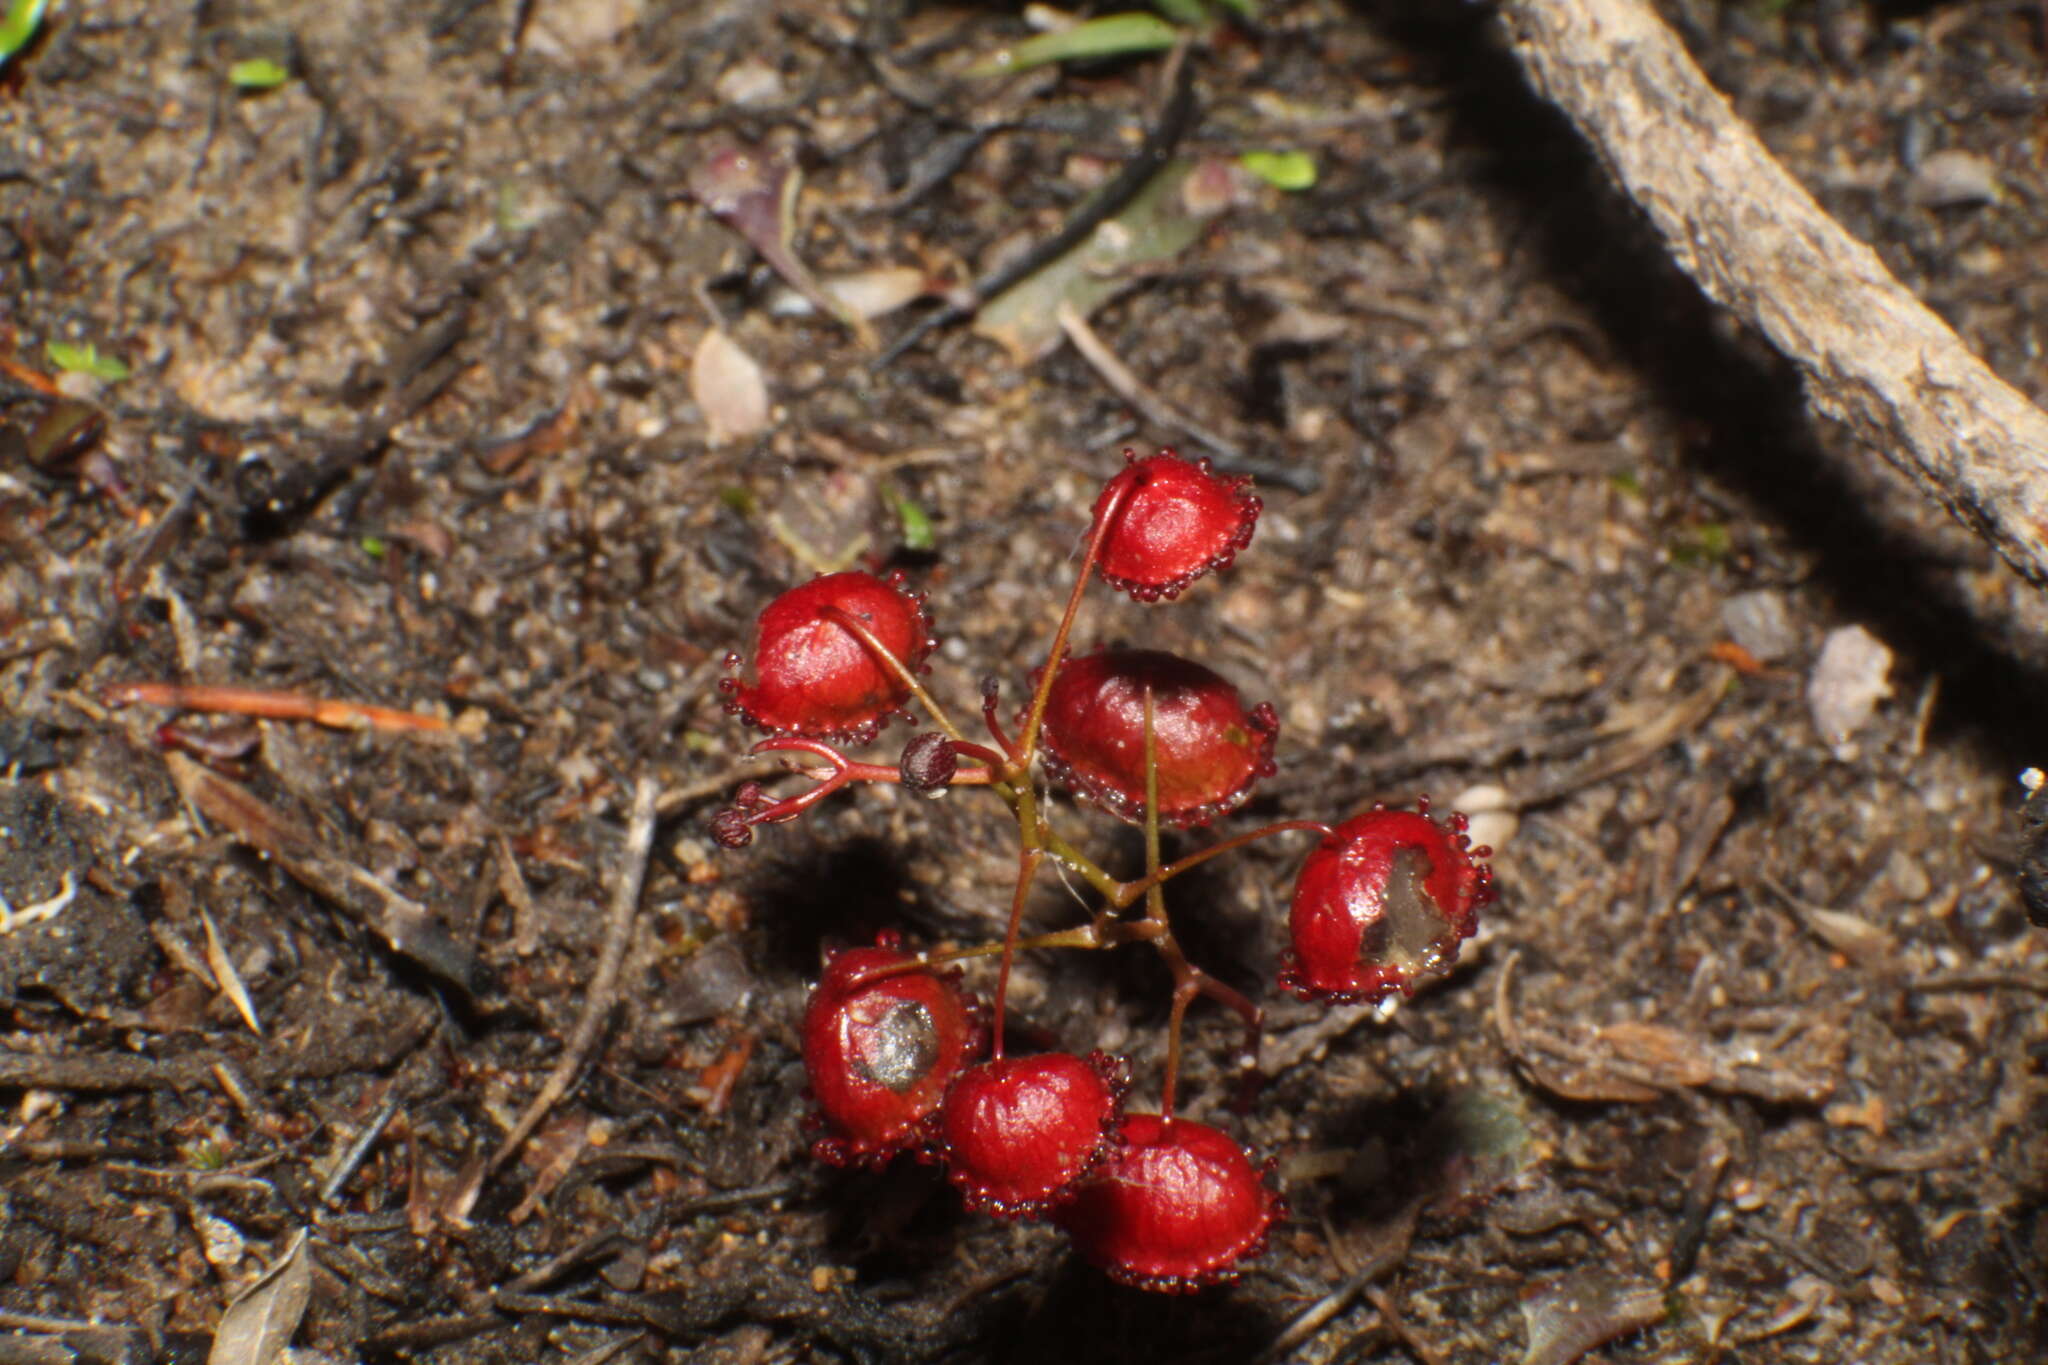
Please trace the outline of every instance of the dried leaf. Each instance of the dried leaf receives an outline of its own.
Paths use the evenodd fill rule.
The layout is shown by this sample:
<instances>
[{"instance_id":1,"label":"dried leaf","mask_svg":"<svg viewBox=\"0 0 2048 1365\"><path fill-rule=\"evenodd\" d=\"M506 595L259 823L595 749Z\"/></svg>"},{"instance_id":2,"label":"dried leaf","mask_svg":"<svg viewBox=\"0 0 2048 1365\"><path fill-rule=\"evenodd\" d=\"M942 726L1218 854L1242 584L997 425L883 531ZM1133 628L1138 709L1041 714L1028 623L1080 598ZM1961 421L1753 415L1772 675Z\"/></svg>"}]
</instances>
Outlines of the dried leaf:
<instances>
[{"instance_id":1,"label":"dried leaf","mask_svg":"<svg viewBox=\"0 0 2048 1365\"><path fill-rule=\"evenodd\" d=\"M207 938L206 959L215 979L234 1004L247 1026L258 1036L262 1036L262 1030L253 1002L231 958L224 948L214 919L204 907L200 907L200 914Z\"/></svg>"},{"instance_id":2,"label":"dried leaf","mask_svg":"<svg viewBox=\"0 0 2048 1365\"><path fill-rule=\"evenodd\" d=\"M796 206L801 186L801 172L789 163L746 146L724 145L712 150L692 167L687 177L692 195L720 220L742 235L786 282L820 309L849 327L864 348L873 349L877 341L862 316L848 310L824 290L795 251Z\"/></svg>"},{"instance_id":3,"label":"dried leaf","mask_svg":"<svg viewBox=\"0 0 2048 1365\"><path fill-rule=\"evenodd\" d=\"M302 1228L294 1237L280 1261L226 1307L207 1359L207 1365L269 1365L281 1359L306 1310L311 1288L311 1266L306 1250L307 1234Z\"/></svg>"},{"instance_id":4,"label":"dried leaf","mask_svg":"<svg viewBox=\"0 0 2048 1365\"><path fill-rule=\"evenodd\" d=\"M1533 1292L1521 1305L1530 1341L1521 1365L1570 1365L1601 1345L1658 1321L1664 1314L1663 1293L1654 1284L1625 1280L1601 1266L1582 1270Z\"/></svg>"},{"instance_id":5,"label":"dried leaf","mask_svg":"<svg viewBox=\"0 0 2048 1365\"><path fill-rule=\"evenodd\" d=\"M1715 1064L1707 1053L1705 1040L1679 1030L1641 1021L1624 1021L1598 1030L1598 1038L1618 1057L1643 1069L1650 1083L1666 1087L1696 1087L1709 1084L1716 1076Z\"/></svg>"},{"instance_id":6,"label":"dried leaf","mask_svg":"<svg viewBox=\"0 0 2048 1365\"><path fill-rule=\"evenodd\" d=\"M930 282L925 272L913 266L880 268L826 277L822 282L823 290L851 315L865 319L881 316L930 293Z\"/></svg>"},{"instance_id":7,"label":"dried leaf","mask_svg":"<svg viewBox=\"0 0 2048 1365\"><path fill-rule=\"evenodd\" d=\"M767 428L770 421L770 402L765 378L759 365L721 328L708 330L691 359L690 392L704 415L712 444L755 436Z\"/></svg>"}]
</instances>

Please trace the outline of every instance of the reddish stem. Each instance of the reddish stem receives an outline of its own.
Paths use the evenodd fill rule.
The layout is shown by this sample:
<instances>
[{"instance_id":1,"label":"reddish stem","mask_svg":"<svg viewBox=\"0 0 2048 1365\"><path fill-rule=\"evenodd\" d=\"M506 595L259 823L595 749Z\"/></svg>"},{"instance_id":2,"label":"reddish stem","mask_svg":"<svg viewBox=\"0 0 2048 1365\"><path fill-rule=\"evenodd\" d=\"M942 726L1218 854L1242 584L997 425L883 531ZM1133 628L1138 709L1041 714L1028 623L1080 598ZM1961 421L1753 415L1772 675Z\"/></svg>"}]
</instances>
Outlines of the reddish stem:
<instances>
[{"instance_id":1,"label":"reddish stem","mask_svg":"<svg viewBox=\"0 0 2048 1365\"><path fill-rule=\"evenodd\" d=\"M1036 688L1018 741L1016 761L1019 771L1012 776L1020 776L1035 756L1039 731L1057 670L1065 654L1074 621L1110 528L1132 495L1136 483L1128 480L1118 487L1096 516L1080 569L1071 591Z\"/></svg>"},{"instance_id":2,"label":"reddish stem","mask_svg":"<svg viewBox=\"0 0 2048 1365\"><path fill-rule=\"evenodd\" d=\"M1021 769L1023 765L1019 750L1007 734L997 715L997 710L1000 700L1000 689L996 679L990 678L984 681L982 688L982 710L985 726L1011 762Z\"/></svg>"},{"instance_id":3,"label":"reddish stem","mask_svg":"<svg viewBox=\"0 0 2048 1365\"><path fill-rule=\"evenodd\" d=\"M823 773L813 768L797 768L798 772L812 779L817 785L795 795L744 810L747 825L791 822L829 795L854 782L901 783L903 775L897 766L872 764L849 759L826 742L802 736L781 736L765 739L752 746L751 753L802 752L823 759L831 771ZM956 771L949 785L989 785L998 779L992 768L970 768Z\"/></svg>"},{"instance_id":4,"label":"reddish stem","mask_svg":"<svg viewBox=\"0 0 2048 1365\"><path fill-rule=\"evenodd\" d=\"M991 1048L993 1058L1000 1059L1004 1056L1004 1036L1007 994L1024 905L1034 876L1045 855L1042 848L1026 847L1020 851L1019 870L1003 942L1003 947L993 1005L994 1013Z\"/></svg>"}]
</instances>

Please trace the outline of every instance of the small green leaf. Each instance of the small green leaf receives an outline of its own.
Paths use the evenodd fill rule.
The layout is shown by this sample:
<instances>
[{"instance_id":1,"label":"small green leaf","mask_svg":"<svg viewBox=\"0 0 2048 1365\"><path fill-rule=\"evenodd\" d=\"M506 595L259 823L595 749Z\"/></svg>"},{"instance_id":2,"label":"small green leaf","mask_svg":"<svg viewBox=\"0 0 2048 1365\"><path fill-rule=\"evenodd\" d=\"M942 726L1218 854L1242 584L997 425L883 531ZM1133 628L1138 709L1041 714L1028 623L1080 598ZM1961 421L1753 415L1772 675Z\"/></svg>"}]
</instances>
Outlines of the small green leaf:
<instances>
[{"instance_id":1,"label":"small green leaf","mask_svg":"<svg viewBox=\"0 0 2048 1365\"><path fill-rule=\"evenodd\" d=\"M238 88L248 90L268 90L278 87L290 79L290 72L282 64L267 58L254 58L235 62L229 69L228 78L231 84Z\"/></svg>"},{"instance_id":2,"label":"small green leaf","mask_svg":"<svg viewBox=\"0 0 2048 1365\"><path fill-rule=\"evenodd\" d=\"M15 53L26 47L35 34L46 7L47 0L12 0L0 20L0 64L4 62Z\"/></svg>"},{"instance_id":3,"label":"small green leaf","mask_svg":"<svg viewBox=\"0 0 2048 1365\"><path fill-rule=\"evenodd\" d=\"M1617 492L1640 500L1645 494L1644 486L1637 472L1628 468L1611 473L1607 479L1608 485Z\"/></svg>"},{"instance_id":4,"label":"small green leaf","mask_svg":"<svg viewBox=\"0 0 2048 1365\"><path fill-rule=\"evenodd\" d=\"M1239 158L1240 164L1248 171L1283 191L1302 191L1315 186L1318 176L1316 164L1311 154L1298 151L1253 151L1244 153Z\"/></svg>"},{"instance_id":5,"label":"small green leaf","mask_svg":"<svg viewBox=\"0 0 2048 1365\"><path fill-rule=\"evenodd\" d=\"M383 559L388 552L388 543L384 538L373 536L365 536L359 542L360 548L365 555L373 559Z\"/></svg>"},{"instance_id":6,"label":"small green leaf","mask_svg":"<svg viewBox=\"0 0 2048 1365\"><path fill-rule=\"evenodd\" d=\"M1669 556L1673 564L1685 567L1703 567L1725 563L1733 554L1733 539L1729 527L1725 523L1709 522L1685 528L1670 547Z\"/></svg>"},{"instance_id":7,"label":"small green leaf","mask_svg":"<svg viewBox=\"0 0 2048 1365\"><path fill-rule=\"evenodd\" d=\"M1210 16L1202 0L1153 0L1154 7L1174 23L1192 27L1205 27L1209 22Z\"/></svg>"},{"instance_id":8,"label":"small green leaf","mask_svg":"<svg viewBox=\"0 0 2048 1365\"><path fill-rule=\"evenodd\" d=\"M969 69L969 76L1005 75L1060 61L1117 56L1168 49L1177 41L1177 30L1164 20L1147 12L1126 12L1093 19L1061 31L1043 34L1018 44Z\"/></svg>"},{"instance_id":9,"label":"small green leaf","mask_svg":"<svg viewBox=\"0 0 2048 1365\"><path fill-rule=\"evenodd\" d=\"M751 490L741 485L725 485L720 488L717 495L723 505L740 516L752 518L758 511L758 502Z\"/></svg>"},{"instance_id":10,"label":"small green leaf","mask_svg":"<svg viewBox=\"0 0 2048 1365\"><path fill-rule=\"evenodd\" d=\"M118 381L129 377L130 370L118 357L100 354L93 343L87 342L76 345L50 340L45 347L49 360L61 370L68 372L83 372L106 381Z\"/></svg>"},{"instance_id":11,"label":"small green leaf","mask_svg":"<svg viewBox=\"0 0 2048 1365\"><path fill-rule=\"evenodd\" d=\"M935 548L936 541L932 523L928 515L918 503L906 495L895 494L892 499L901 524L902 544L905 549L916 552L929 552Z\"/></svg>"}]
</instances>

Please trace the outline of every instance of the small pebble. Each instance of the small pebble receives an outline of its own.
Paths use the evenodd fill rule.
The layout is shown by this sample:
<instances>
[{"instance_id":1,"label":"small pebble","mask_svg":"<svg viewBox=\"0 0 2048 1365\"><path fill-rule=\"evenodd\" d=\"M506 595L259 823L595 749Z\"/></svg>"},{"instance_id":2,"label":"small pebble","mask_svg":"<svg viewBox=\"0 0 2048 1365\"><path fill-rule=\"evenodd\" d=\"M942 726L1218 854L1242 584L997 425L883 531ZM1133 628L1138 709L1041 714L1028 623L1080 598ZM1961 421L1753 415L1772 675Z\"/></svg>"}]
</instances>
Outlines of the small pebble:
<instances>
[{"instance_id":1,"label":"small pebble","mask_svg":"<svg viewBox=\"0 0 2048 1365\"><path fill-rule=\"evenodd\" d=\"M722 72L714 84L714 91L724 103L744 107L757 107L779 103L787 99L788 93L780 74L775 67L757 57L747 56Z\"/></svg>"},{"instance_id":2,"label":"small pebble","mask_svg":"<svg viewBox=\"0 0 2048 1365\"><path fill-rule=\"evenodd\" d=\"M1721 619L1733 642L1761 662L1771 662L1790 656L1798 647L1798 635L1782 594L1768 589L1736 594L1723 602L1721 609Z\"/></svg>"},{"instance_id":3,"label":"small pebble","mask_svg":"<svg viewBox=\"0 0 2048 1365\"><path fill-rule=\"evenodd\" d=\"M1866 725L1874 713L1877 702L1892 694L1887 678L1893 657L1889 648L1859 624L1830 632L1807 681L1807 700L1817 731L1830 746L1841 746Z\"/></svg>"},{"instance_id":4,"label":"small pebble","mask_svg":"<svg viewBox=\"0 0 2048 1365\"><path fill-rule=\"evenodd\" d=\"M1508 792L1496 783L1480 783L1467 788L1452 799L1449 809L1466 815L1469 821L1467 833L1474 847L1486 847L1498 853L1519 830L1519 816L1512 806Z\"/></svg>"},{"instance_id":5,"label":"small pebble","mask_svg":"<svg viewBox=\"0 0 2048 1365\"><path fill-rule=\"evenodd\" d=\"M1985 158L1964 151L1950 150L1926 156L1912 176L1911 195L1914 203L1933 208L1952 208L1994 203L2002 196L1997 169Z\"/></svg>"},{"instance_id":6,"label":"small pebble","mask_svg":"<svg viewBox=\"0 0 2048 1365\"><path fill-rule=\"evenodd\" d=\"M1902 902L1917 903L1926 900L1932 891L1931 879L1920 861L1902 849L1894 849L1889 860L1887 874L1894 890Z\"/></svg>"}]
</instances>

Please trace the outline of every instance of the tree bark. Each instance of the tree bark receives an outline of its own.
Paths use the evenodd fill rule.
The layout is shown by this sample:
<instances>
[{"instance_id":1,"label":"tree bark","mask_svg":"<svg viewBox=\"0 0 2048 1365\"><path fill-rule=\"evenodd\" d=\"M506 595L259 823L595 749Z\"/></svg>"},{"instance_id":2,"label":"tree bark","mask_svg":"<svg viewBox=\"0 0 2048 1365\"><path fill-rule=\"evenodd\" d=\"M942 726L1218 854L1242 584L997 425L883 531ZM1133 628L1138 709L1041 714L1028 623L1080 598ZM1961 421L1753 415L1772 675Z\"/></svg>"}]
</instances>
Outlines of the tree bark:
<instances>
[{"instance_id":1,"label":"tree bark","mask_svg":"<svg viewBox=\"0 0 2048 1365\"><path fill-rule=\"evenodd\" d=\"M2048 587L2048 416L1979 360L1947 325L1896 280L1871 248L1848 233L1784 170L1702 73L1644 0L1500 0L1500 15L1515 53L1533 87L1571 119L1616 180L1661 233L1673 258L1710 297L1758 330L1801 369L1811 405L1846 425L1985 540L2030 583Z\"/></svg>"}]
</instances>

